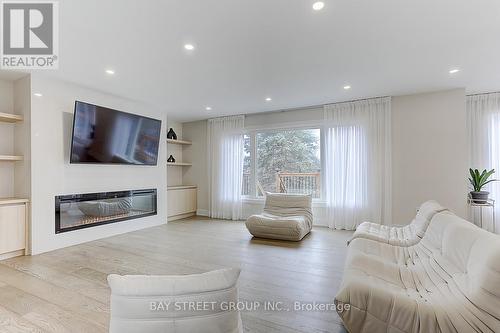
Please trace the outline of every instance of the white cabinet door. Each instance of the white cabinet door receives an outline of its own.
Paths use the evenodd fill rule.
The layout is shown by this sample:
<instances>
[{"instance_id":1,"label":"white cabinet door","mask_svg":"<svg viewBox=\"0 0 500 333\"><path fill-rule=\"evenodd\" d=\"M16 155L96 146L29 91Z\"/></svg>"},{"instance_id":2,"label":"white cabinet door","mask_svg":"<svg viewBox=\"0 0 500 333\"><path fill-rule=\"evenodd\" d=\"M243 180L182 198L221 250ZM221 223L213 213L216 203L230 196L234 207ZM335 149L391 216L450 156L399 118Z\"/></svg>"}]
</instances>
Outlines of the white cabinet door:
<instances>
[{"instance_id":1,"label":"white cabinet door","mask_svg":"<svg viewBox=\"0 0 500 333\"><path fill-rule=\"evenodd\" d=\"M196 211L197 207L197 189L187 189L185 195L185 205L184 207L187 213L194 212Z\"/></svg>"},{"instance_id":2,"label":"white cabinet door","mask_svg":"<svg viewBox=\"0 0 500 333\"><path fill-rule=\"evenodd\" d=\"M170 217L179 215L184 214L192 213L196 211L197 207L196 194L197 196L197 188L189 188L187 189L181 189L169 190L167 196L167 216Z\"/></svg>"},{"instance_id":3,"label":"white cabinet door","mask_svg":"<svg viewBox=\"0 0 500 333\"><path fill-rule=\"evenodd\" d=\"M24 204L20 204L18 205L10 205L0 206L0 254L2 254L25 249L26 239L26 208Z\"/></svg>"},{"instance_id":4,"label":"white cabinet door","mask_svg":"<svg viewBox=\"0 0 500 333\"><path fill-rule=\"evenodd\" d=\"M180 202L182 201L178 194L179 190L169 190L167 194L167 216L169 217L174 216L180 214L181 209L180 208Z\"/></svg>"}]
</instances>

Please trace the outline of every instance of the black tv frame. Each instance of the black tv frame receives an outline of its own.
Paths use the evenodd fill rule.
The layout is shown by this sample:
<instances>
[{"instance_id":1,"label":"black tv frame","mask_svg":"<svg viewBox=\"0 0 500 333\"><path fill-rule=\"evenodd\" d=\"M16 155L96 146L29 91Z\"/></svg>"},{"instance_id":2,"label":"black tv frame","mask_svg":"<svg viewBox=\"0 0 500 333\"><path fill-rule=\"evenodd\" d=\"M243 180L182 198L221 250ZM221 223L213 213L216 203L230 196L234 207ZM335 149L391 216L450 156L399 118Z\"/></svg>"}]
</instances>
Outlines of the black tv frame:
<instances>
[{"instance_id":1,"label":"black tv frame","mask_svg":"<svg viewBox=\"0 0 500 333\"><path fill-rule=\"evenodd\" d=\"M161 128L162 120L136 114L125 112L107 107L95 104L77 100L75 100L73 116L71 138L71 145L69 153L69 160L70 164L77 164L100 165L125 165L148 166L157 166L160 152L159 146L158 149L155 164L135 163L110 162L81 162L72 160L72 155L74 142L74 138L75 124L76 118L75 116L77 103L82 103L90 105L120 113L139 117L159 122L160 124L160 135L158 140L161 144L161 138L162 134Z\"/></svg>"}]
</instances>

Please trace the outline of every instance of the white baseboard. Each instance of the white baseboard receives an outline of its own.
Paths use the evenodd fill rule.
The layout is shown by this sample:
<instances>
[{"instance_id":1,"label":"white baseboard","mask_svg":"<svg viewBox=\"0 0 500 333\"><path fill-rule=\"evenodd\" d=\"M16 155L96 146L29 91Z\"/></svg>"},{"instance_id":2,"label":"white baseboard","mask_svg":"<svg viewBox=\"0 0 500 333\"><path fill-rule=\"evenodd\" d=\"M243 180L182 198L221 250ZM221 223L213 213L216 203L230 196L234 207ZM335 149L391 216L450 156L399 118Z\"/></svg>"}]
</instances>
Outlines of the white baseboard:
<instances>
[{"instance_id":1,"label":"white baseboard","mask_svg":"<svg viewBox=\"0 0 500 333\"><path fill-rule=\"evenodd\" d=\"M189 212L191 213L180 214L175 216L167 217L167 220L168 222L177 220L182 219L184 219L190 217L195 216L196 213L194 212Z\"/></svg>"},{"instance_id":2,"label":"white baseboard","mask_svg":"<svg viewBox=\"0 0 500 333\"><path fill-rule=\"evenodd\" d=\"M13 251L8 253L2 254L0 256L0 260L10 259L11 258L25 255L25 250L16 250L18 251Z\"/></svg>"},{"instance_id":3,"label":"white baseboard","mask_svg":"<svg viewBox=\"0 0 500 333\"><path fill-rule=\"evenodd\" d=\"M209 211L205 209L199 209L196 211L196 215L200 216L209 217Z\"/></svg>"}]
</instances>

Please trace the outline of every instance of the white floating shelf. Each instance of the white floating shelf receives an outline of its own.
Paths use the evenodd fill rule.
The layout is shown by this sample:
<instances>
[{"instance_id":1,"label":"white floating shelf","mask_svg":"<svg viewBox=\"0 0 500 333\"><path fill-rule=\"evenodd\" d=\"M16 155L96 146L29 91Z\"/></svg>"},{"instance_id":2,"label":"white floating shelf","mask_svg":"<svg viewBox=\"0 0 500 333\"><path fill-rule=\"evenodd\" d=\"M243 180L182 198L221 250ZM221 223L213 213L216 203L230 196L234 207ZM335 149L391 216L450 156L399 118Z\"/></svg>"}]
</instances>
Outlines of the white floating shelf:
<instances>
[{"instance_id":1,"label":"white floating shelf","mask_svg":"<svg viewBox=\"0 0 500 333\"><path fill-rule=\"evenodd\" d=\"M192 166L192 164L191 163L177 162L167 162L167 166Z\"/></svg>"},{"instance_id":2,"label":"white floating shelf","mask_svg":"<svg viewBox=\"0 0 500 333\"><path fill-rule=\"evenodd\" d=\"M19 161L23 160L23 156L13 155L0 155L0 161Z\"/></svg>"},{"instance_id":3,"label":"white floating shelf","mask_svg":"<svg viewBox=\"0 0 500 333\"><path fill-rule=\"evenodd\" d=\"M0 205L9 205L14 204L25 203L29 202L29 199L23 198L0 198Z\"/></svg>"},{"instance_id":4,"label":"white floating shelf","mask_svg":"<svg viewBox=\"0 0 500 333\"><path fill-rule=\"evenodd\" d=\"M175 186L169 186L168 185L167 190L172 190L189 189L195 189L198 187L195 185L177 185Z\"/></svg>"},{"instance_id":5,"label":"white floating shelf","mask_svg":"<svg viewBox=\"0 0 500 333\"><path fill-rule=\"evenodd\" d=\"M167 139L167 143L173 144L184 145L191 145L192 143L191 141L181 140L179 140Z\"/></svg>"},{"instance_id":6,"label":"white floating shelf","mask_svg":"<svg viewBox=\"0 0 500 333\"><path fill-rule=\"evenodd\" d=\"M19 115L12 114L6 113L1 113L0 111L0 122L13 123L19 122L23 121L23 117Z\"/></svg>"}]
</instances>

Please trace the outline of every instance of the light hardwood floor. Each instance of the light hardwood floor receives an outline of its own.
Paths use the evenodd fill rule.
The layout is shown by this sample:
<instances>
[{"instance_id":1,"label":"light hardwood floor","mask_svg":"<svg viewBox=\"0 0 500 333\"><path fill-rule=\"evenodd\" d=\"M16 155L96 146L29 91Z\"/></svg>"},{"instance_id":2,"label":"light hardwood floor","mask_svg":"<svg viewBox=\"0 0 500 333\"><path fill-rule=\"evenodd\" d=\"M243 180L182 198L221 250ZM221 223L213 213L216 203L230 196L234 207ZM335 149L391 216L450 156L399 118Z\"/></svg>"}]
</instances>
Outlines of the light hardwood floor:
<instances>
[{"instance_id":1,"label":"light hardwood floor","mask_svg":"<svg viewBox=\"0 0 500 333\"><path fill-rule=\"evenodd\" d=\"M196 217L155 227L87 243L39 255L15 258L0 262L0 332L106 332L109 319L109 292L105 276L111 273L126 274L190 274L226 267L240 267L242 271L239 283L240 299L248 301L273 301L291 305L295 302L332 302L340 283L346 251L346 242L352 232L316 228L300 243L252 239L242 222L228 222ZM259 311L253 312L242 312L242 318L245 332L273 333L284 332L345 332L335 311L322 312L290 311Z\"/></svg>"}]
</instances>

